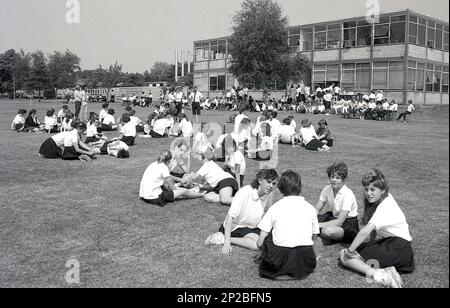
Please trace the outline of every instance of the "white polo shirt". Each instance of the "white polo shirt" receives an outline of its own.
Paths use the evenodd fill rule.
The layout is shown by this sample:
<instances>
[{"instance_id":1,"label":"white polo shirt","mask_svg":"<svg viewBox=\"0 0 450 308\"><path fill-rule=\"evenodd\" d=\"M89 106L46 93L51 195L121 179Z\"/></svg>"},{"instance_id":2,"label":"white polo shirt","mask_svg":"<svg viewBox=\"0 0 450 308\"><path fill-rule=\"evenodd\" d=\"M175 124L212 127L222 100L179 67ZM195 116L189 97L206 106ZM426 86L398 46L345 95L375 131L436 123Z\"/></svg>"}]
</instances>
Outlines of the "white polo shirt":
<instances>
[{"instance_id":1,"label":"white polo shirt","mask_svg":"<svg viewBox=\"0 0 450 308\"><path fill-rule=\"evenodd\" d=\"M386 102L382 104L382 109L385 111L389 110L389 106L390 107L388 102Z\"/></svg>"},{"instance_id":2,"label":"white polo shirt","mask_svg":"<svg viewBox=\"0 0 450 308\"><path fill-rule=\"evenodd\" d=\"M281 128L281 135L280 140L284 143L290 143L292 142L291 137L296 134L295 128L289 125L282 125Z\"/></svg>"},{"instance_id":3,"label":"white polo shirt","mask_svg":"<svg viewBox=\"0 0 450 308\"><path fill-rule=\"evenodd\" d=\"M238 191L233 199L232 203L228 212L228 215L232 217L233 221L231 231L241 228L248 228L253 229L257 228L257 227L264 215L266 207L268 202L272 196L265 196L261 198L259 197L257 189L253 189L250 185L242 188Z\"/></svg>"},{"instance_id":4,"label":"white polo shirt","mask_svg":"<svg viewBox=\"0 0 450 308\"><path fill-rule=\"evenodd\" d=\"M137 126L142 122L138 117L134 116L130 116L130 121L135 127Z\"/></svg>"},{"instance_id":5,"label":"white polo shirt","mask_svg":"<svg viewBox=\"0 0 450 308\"><path fill-rule=\"evenodd\" d=\"M389 108L390 111L396 112L398 109L398 105L399 104L396 103L392 104Z\"/></svg>"},{"instance_id":6,"label":"white polo shirt","mask_svg":"<svg viewBox=\"0 0 450 308\"><path fill-rule=\"evenodd\" d=\"M409 104L407 108L407 111L411 113L412 113L413 110L415 110L414 106L411 104Z\"/></svg>"},{"instance_id":7,"label":"white polo shirt","mask_svg":"<svg viewBox=\"0 0 450 308\"><path fill-rule=\"evenodd\" d=\"M208 149L210 144L205 134L201 132L198 132L195 137L194 139L194 143L197 143L197 148L192 150L196 151L194 152L202 153L206 152Z\"/></svg>"},{"instance_id":8,"label":"white polo shirt","mask_svg":"<svg viewBox=\"0 0 450 308\"><path fill-rule=\"evenodd\" d=\"M103 119L103 122L101 123L108 125L114 125L116 123L113 115L108 114L107 113Z\"/></svg>"},{"instance_id":9,"label":"white polo shirt","mask_svg":"<svg viewBox=\"0 0 450 308\"><path fill-rule=\"evenodd\" d=\"M239 127L241 123L244 118L249 118L246 115L242 114L238 114L235 119L234 127L234 131L237 135L239 132Z\"/></svg>"},{"instance_id":10,"label":"white polo shirt","mask_svg":"<svg viewBox=\"0 0 450 308\"><path fill-rule=\"evenodd\" d=\"M103 109L101 109L99 115L99 119L101 123L105 117L108 113L107 114L107 110Z\"/></svg>"},{"instance_id":11,"label":"white polo shirt","mask_svg":"<svg viewBox=\"0 0 450 308\"><path fill-rule=\"evenodd\" d=\"M157 199L161 195L162 191L161 187L164 182L164 178L169 177L170 173L168 166L162 163L155 162L148 166L144 173L141 181L140 188L139 197L149 200Z\"/></svg>"},{"instance_id":12,"label":"white polo shirt","mask_svg":"<svg viewBox=\"0 0 450 308\"><path fill-rule=\"evenodd\" d=\"M170 127L170 123L167 119L163 118L164 119L159 119L155 121L153 127L153 131L160 135L164 135L166 131L167 128Z\"/></svg>"},{"instance_id":13,"label":"white polo shirt","mask_svg":"<svg viewBox=\"0 0 450 308\"><path fill-rule=\"evenodd\" d=\"M349 212L348 218L353 218L358 216L358 211L356 198L353 192L345 184L338 192L335 197L331 185L328 185L323 188L319 200L326 203L332 210L333 215L336 219L338 217L341 211L345 211Z\"/></svg>"},{"instance_id":14,"label":"white polo shirt","mask_svg":"<svg viewBox=\"0 0 450 308\"><path fill-rule=\"evenodd\" d=\"M375 226L377 233L377 239L380 239L390 237L399 237L411 242L412 238L409 231L409 226L406 221L405 215L404 214L390 193L387 198L382 202L378 206L376 210L369 223Z\"/></svg>"},{"instance_id":15,"label":"white polo shirt","mask_svg":"<svg viewBox=\"0 0 450 308\"><path fill-rule=\"evenodd\" d=\"M98 133L97 128L96 126L92 124L93 125L89 125L86 130L86 137L95 137Z\"/></svg>"},{"instance_id":16,"label":"white polo shirt","mask_svg":"<svg viewBox=\"0 0 450 308\"><path fill-rule=\"evenodd\" d=\"M267 212L261 221L258 226L263 231L268 232L272 231L274 245L291 248L301 246L312 246L313 244L312 235L320 233L316 210L312 205L305 201L304 197L296 196L288 196L274 204Z\"/></svg>"},{"instance_id":17,"label":"white polo shirt","mask_svg":"<svg viewBox=\"0 0 450 308\"><path fill-rule=\"evenodd\" d=\"M58 147L63 147L64 145L64 141L66 136L69 132L67 130L66 132L62 132L54 135L54 136L51 137L55 143Z\"/></svg>"},{"instance_id":18,"label":"white polo shirt","mask_svg":"<svg viewBox=\"0 0 450 308\"><path fill-rule=\"evenodd\" d=\"M271 133L274 138L276 138L280 136L281 132L281 122L277 119L273 119L269 122L271 126Z\"/></svg>"},{"instance_id":19,"label":"white polo shirt","mask_svg":"<svg viewBox=\"0 0 450 308\"><path fill-rule=\"evenodd\" d=\"M204 177L206 181L211 187L215 188L218 184L221 181L225 179L232 178L233 178L232 175L226 172L219 166L214 162L212 161L208 161L203 165L197 173L198 174L203 177Z\"/></svg>"},{"instance_id":20,"label":"white polo shirt","mask_svg":"<svg viewBox=\"0 0 450 308\"><path fill-rule=\"evenodd\" d=\"M184 118L179 124L179 128L180 128L182 132L182 136L185 138L191 138L193 135L193 127L192 123Z\"/></svg>"},{"instance_id":21,"label":"white polo shirt","mask_svg":"<svg viewBox=\"0 0 450 308\"><path fill-rule=\"evenodd\" d=\"M73 129L65 135L64 142L64 147L69 147L73 146L79 142L79 135L77 129Z\"/></svg>"},{"instance_id":22,"label":"white polo shirt","mask_svg":"<svg viewBox=\"0 0 450 308\"><path fill-rule=\"evenodd\" d=\"M121 132L125 137L136 137L136 126L131 121L129 122L128 122L122 127Z\"/></svg>"},{"instance_id":23,"label":"white polo shirt","mask_svg":"<svg viewBox=\"0 0 450 308\"><path fill-rule=\"evenodd\" d=\"M303 139L303 143L306 145L314 139L318 139L318 137L315 130L313 125L311 125L311 126L307 128L303 127L300 128L300 133Z\"/></svg>"},{"instance_id":24,"label":"white polo shirt","mask_svg":"<svg viewBox=\"0 0 450 308\"><path fill-rule=\"evenodd\" d=\"M45 116L44 121L45 128L46 130L50 130L55 126L57 125L57 118L53 116L51 117Z\"/></svg>"},{"instance_id":25,"label":"white polo shirt","mask_svg":"<svg viewBox=\"0 0 450 308\"><path fill-rule=\"evenodd\" d=\"M230 156L229 163L231 170L234 173L236 173L235 168L236 164L240 165L240 175L245 175L246 167L246 163L244 155L238 150L237 150Z\"/></svg>"}]
</instances>

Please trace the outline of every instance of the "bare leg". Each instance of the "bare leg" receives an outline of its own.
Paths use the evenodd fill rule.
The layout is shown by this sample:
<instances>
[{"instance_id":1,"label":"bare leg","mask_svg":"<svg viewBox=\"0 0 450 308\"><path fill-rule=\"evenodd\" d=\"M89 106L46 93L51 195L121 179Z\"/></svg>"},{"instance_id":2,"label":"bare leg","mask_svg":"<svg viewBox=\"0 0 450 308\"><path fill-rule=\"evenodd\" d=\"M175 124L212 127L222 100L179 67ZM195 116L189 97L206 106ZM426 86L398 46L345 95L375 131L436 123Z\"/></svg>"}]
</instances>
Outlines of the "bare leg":
<instances>
[{"instance_id":1,"label":"bare leg","mask_svg":"<svg viewBox=\"0 0 450 308\"><path fill-rule=\"evenodd\" d=\"M251 250L258 251L259 251L259 248L257 246L258 235L252 233L247 235L243 238L233 238L233 236L230 240L230 243L234 245L246 248Z\"/></svg>"},{"instance_id":2,"label":"bare leg","mask_svg":"<svg viewBox=\"0 0 450 308\"><path fill-rule=\"evenodd\" d=\"M204 196L205 201L211 203L220 203L220 195L214 192L210 192Z\"/></svg>"},{"instance_id":3,"label":"bare leg","mask_svg":"<svg viewBox=\"0 0 450 308\"><path fill-rule=\"evenodd\" d=\"M323 238L331 240L340 241L344 238L344 232L343 228L339 227L328 227L326 228L322 228L322 230L320 236Z\"/></svg>"},{"instance_id":4,"label":"bare leg","mask_svg":"<svg viewBox=\"0 0 450 308\"><path fill-rule=\"evenodd\" d=\"M345 256L343 250L340 253L340 260L343 266L350 268L352 270L365 275L369 278L373 278L374 272L375 274L375 269L373 268L369 265L364 262L364 260L357 258L350 259Z\"/></svg>"},{"instance_id":5,"label":"bare leg","mask_svg":"<svg viewBox=\"0 0 450 308\"><path fill-rule=\"evenodd\" d=\"M233 195L233 190L231 187L227 187L222 189L221 189L219 193L220 197L220 202L224 205L231 205L231 204L233 200L232 193Z\"/></svg>"}]
</instances>

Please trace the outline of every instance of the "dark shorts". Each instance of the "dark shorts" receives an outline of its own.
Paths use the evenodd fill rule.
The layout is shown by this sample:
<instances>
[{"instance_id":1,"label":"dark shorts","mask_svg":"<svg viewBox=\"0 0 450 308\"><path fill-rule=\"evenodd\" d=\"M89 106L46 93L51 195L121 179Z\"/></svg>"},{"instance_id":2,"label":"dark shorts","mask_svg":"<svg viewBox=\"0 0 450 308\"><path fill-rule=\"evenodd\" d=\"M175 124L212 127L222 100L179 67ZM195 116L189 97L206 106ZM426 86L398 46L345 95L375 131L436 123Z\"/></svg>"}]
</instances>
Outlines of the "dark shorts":
<instances>
[{"instance_id":1,"label":"dark shorts","mask_svg":"<svg viewBox=\"0 0 450 308\"><path fill-rule=\"evenodd\" d=\"M100 139L94 136L92 137L88 137L86 138L85 143L91 143L98 142Z\"/></svg>"},{"instance_id":2,"label":"dark shorts","mask_svg":"<svg viewBox=\"0 0 450 308\"><path fill-rule=\"evenodd\" d=\"M398 237L389 237L371 242L362 244L357 250L361 257L366 261L376 262L380 269L394 266L399 273L412 273L415 269L414 253L410 242Z\"/></svg>"},{"instance_id":3,"label":"dark shorts","mask_svg":"<svg viewBox=\"0 0 450 308\"><path fill-rule=\"evenodd\" d=\"M121 141L125 143L128 146L134 146L135 141L135 137L129 136L124 136Z\"/></svg>"},{"instance_id":4,"label":"dark shorts","mask_svg":"<svg viewBox=\"0 0 450 308\"><path fill-rule=\"evenodd\" d=\"M162 192L157 199L147 199L141 198L143 201L149 204L157 205L161 207L163 207L168 204L166 203L171 203L175 201L175 199L173 191L168 189L164 187L162 187Z\"/></svg>"},{"instance_id":5,"label":"dark shorts","mask_svg":"<svg viewBox=\"0 0 450 308\"><path fill-rule=\"evenodd\" d=\"M221 190L228 187L232 188L233 191L232 196L234 196L238 190L238 184L234 178L228 178L219 182L215 188L214 187L214 192L218 193L219 194Z\"/></svg>"},{"instance_id":6,"label":"dark shorts","mask_svg":"<svg viewBox=\"0 0 450 308\"><path fill-rule=\"evenodd\" d=\"M166 136L162 135L161 135L157 133L152 130L150 133L151 137L154 138L163 138Z\"/></svg>"},{"instance_id":7,"label":"dark shorts","mask_svg":"<svg viewBox=\"0 0 450 308\"><path fill-rule=\"evenodd\" d=\"M309 150L316 151L324 145L322 142L317 139L313 139L304 147Z\"/></svg>"},{"instance_id":8,"label":"dark shorts","mask_svg":"<svg viewBox=\"0 0 450 308\"><path fill-rule=\"evenodd\" d=\"M259 236L261 231L259 228L253 228L255 229L247 228L239 228L231 232L231 237L234 238L244 238L246 235L251 234L255 234ZM219 232L225 234L225 230L223 224L222 224L219 229Z\"/></svg>"},{"instance_id":9,"label":"dark shorts","mask_svg":"<svg viewBox=\"0 0 450 308\"><path fill-rule=\"evenodd\" d=\"M192 111L193 115L201 115L201 110L200 103L198 102L193 102L192 105Z\"/></svg>"},{"instance_id":10,"label":"dark shorts","mask_svg":"<svg viewBox=\"0 0 450 308\"><path fill-rule=\"evenodd\" d=\"M175 116L179 116L182 112L183 103L181 102L176 102L176 109Z\"/></svg>"},{"instance_id":11,"label":"dark shorts","mask_svg":"<svg viewBox=\"0 0 450 308\"><path fill-rule=\"evenodd\" d=\"M355 238L359 232L359 225L357 217L353 217L355 218L347 218L343 225L342 224L342 228L344 231L344 238L342 239L342 243L348 243L348 244L352 243ZM322 215L318 215L318 219L319 223L322 223L334 220L336 219L332 213L333 212L328 212Z\"/></svg>"},{"instance_id":12,"label":"dark shorts","mask_svg":"<svg viewBox=\"0 0 450 308\"><path fill-rule=\"evenodd\" d=\"M62 157L62 152L61 148L58 147L52 138L48 138L41 146L39 152L44 158L51 159L55 159L57 158Z\"/></svg>"}]
</instances>

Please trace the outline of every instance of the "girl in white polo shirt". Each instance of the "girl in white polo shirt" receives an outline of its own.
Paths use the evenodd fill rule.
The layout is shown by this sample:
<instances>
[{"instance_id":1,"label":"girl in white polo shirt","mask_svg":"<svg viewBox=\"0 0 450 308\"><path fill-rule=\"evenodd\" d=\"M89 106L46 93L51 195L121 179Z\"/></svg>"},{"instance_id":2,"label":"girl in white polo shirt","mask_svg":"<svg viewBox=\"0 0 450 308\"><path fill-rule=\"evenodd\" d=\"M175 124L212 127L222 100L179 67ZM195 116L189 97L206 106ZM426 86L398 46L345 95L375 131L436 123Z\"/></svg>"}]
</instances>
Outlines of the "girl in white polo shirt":
<instances>
[{"instance_id":1,"label":"girl in white polo shirt","mask_svg":"<svg viewBox=\"0 0 450 308\"><path fill-rule=\"evenodd\" d=\"M122 127L119 135L118 140L120 140L129 146L133 146L135 142L136 134L136 124L130 121L130 116L127 114L123 114L122 117L122 122L125 123Z\"/></svg>"},{"instance_id":2,"label":"girl in white polo shirt","mask_svg":"<svg viewBox=\"0 0 450 308\"><path fill-rule=\"evenodd\" d=\"M294 146L298 138L295 128L295 127L291 125L292 120L290 119L292 118L284 118L282 126L281 124L280 133L280 143L287 144L291 144Z\"/></svg>"},{"instance_id":3,"label":"girl in white polo shirt","mask_svg":"<svg viewBox=\"0 0 450 308\"><path fill-rule=\"evenodd\" d=\"M183 180L182 184L187 185L192 185L193 182L197 182L203 179L207 183L199 186L200 188L210 192L205 195L205 201L212 203L219 203L230 206L234 196L238 189L238 184L231 174L226 172L218 165L213 161L214 155L211 151L207 151L201 155L203 165L196 173L188 176Z\"/></svg>"},{"instance_id":4,"label":"girl in white polo shirt","mask_svg":"<svg viewBox=\"0 0 450 308\"><path fill-rule=\"evenodd\" d=\"M224 140L225 149L226 153L225 166L224 170L230 173L236 180L238 184L238 190L243 186L244 178L246 170L246 162L244 156L238 147L236 140L231 136L227 136Z\"/></svg>"},{"instance_id":5,"label":"girl in white polo shirt","mask_svg":"<svg viewBox=\"0 0 450 308\"><path fill-rule=\"evenodd\" d=\"M88 126L86 130L86 138L85 143L93 143L97 142L101 140L107 140L107 137L102 135L103 134L98 133L98 128L100 124L99 119L96 115L88 122Z\"/></svg>"},{"instance_id":6,"label":"girl in white polo shirt","mask_svg":"<svg viewBox=\"0 0 450 308\"><path fill-rule=\"evenodd\" d=\"M306 119L304 119L301 123L302 127L300 128L299 135L306 149L314 151L328 151L331 149L326 145L325 145L320 141L312 124L310 120Z\"/></svg>"},{"instance_id":7,"label":"girl in white polo shirt","mask_svg":"<svg viewBox=\"0 0 450 308\"><path fill-rule=\"evenodd\" d=\"M320 236L328 245L328 241L336 242L351 243L359 232L358 215L358 210L356 198L354 194L345 184L348 174L348 167L342 162L334 164L327 169L327 174L329 179L330 185L325 186L322 191L316 208L318 215L326 204L331 211L318 216L319 226L321 230Z\"/></svg>"},{"instance_id":8,"label":"girl in white polo shirt","mask_svg":"<svg viewBox=\"0 0 450 308\"><path fill-rule=\"evenodd\" d=\"M105 115L104 116L102 123L102 131L112 131L117 130L118 126L115 121L114 116L115 112L114 109L108 109L108 113Z\"/></svg>"},{"instance_id":9,"label":"girl in white polo shirt","mask_svg":"<svg viewBox=\"0 0 450 308\"><path fill-rule=\"evenodd\" d=\"M273 205L267 212L259 224L258 227L261 231L257 244L261 251L259 271L260 276L266 278L282 280L297 279L304 279L313 272L316 266L316 256L314 244L320 231L315 208L302 197L300 195L302 188L301 179L300 175L292 171L286 171L281 176L278 183L278 187L284 198Z\"/></svg>"},{"instance_id":10,"label":"girl in white polo shirt","mask_svg":"<svg viewBox=\"0 0 450 308\"><path fill-rule=\"evenodd\" d=\"M388 183L381 171L377 169L372 169L365 174L362 179L362 183L364 188L364 211L363 224L365 225L360 231L348 249L345 249L340 252L340 260L344 266L363 274L372 279L376 282L391 287L399 288L403 285L399 273L412 273L415 269L414 254L411 245L412 240L407 222L405 216L392 195L388 193L389 188ZM375 263L375 269L367 263L371 261Z\"/></svg>"},{"instance_id":11,"label":"girl in white polo shirt","mask_svg":"<svg viewBox=\"0 0 450 308\"><path fill-rule=\"evenodd\" d=\"M62 150L64 146L64 142L66 135L70 132L61 132L47 139L41 146L39 152L40 156L47 159L54 159L62 157Z\"/></svg>"},{"instance_id":12,"label":"girl in white polo shirt","mask_svg":"<svg viewBox=\"0 0 450 308\"><path fill-rule=\"evenodd\" d=\"M168 166L172 160L171 152L166 150L161 152L157 161L148 166L143 175L141 182L139 195L144 202L164 207L167 203L171 203L180 198L190 198L188 199L203 197L204 195L192 189L188 189L175 186L174 178L171 176Z\"/></svg>"},{"instance_id":13,"label":"girl in white polo shirt","mask_svg":"<svg viewBox=\"0 0 450 308\"><path fill-rule=\"evenodd\" d=\"M182 113L179 116L180 122L178 127L179 131L179 135L177 136L181 136L184 138L192 138L193 136L193 126L191 121L187 118L186 114Z\"/></svg>"},{"instance_id":14,"label":"girl in white polo shirt","mask_svg":"<svg viewBox=\"0 0 450 308\"><path fill-rule=\"evenodd\" d=\"M90 161L92 157L96 154L88 145L81 141L81 135L86 129L86 124L82 122L78 122L74 127L76 128L66 134L64 140L64 150L62 156L64 160L75 160L79 159L83 161Z\"/></svg>"},{"instance_id":15,"label":"girl in white polo shirt","mask_svg":"<svg viewBox=\"0 0 450 308\"><path fill-rule=\"evenodd\" d=\"M246 186L239 190L234 198L227 216L224 222L220 227L219 232L210 235L206 240L205 245L214 244L218 244L223 245L222 253L229 254L232 250L231 245L235 245L254 250L259 250L256 244L259 237L260 231L257 227L267 209L271 207L273 198L273 194L278 178L277 170L271 169L264 169L259 171L255 179L250 186Z\"/></svg>"}]
</instances>

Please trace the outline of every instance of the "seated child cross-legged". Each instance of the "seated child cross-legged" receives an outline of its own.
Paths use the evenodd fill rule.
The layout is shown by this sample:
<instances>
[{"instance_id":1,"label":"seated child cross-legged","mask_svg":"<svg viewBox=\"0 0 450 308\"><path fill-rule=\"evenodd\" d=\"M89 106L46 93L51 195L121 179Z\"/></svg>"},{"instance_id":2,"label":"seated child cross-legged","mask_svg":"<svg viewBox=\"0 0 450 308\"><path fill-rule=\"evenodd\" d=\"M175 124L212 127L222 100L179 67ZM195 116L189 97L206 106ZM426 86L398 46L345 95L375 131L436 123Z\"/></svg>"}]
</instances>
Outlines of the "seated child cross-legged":
<instances>
[{"instance_id":1,"label":"seated child cross-legged","mask_svg":"<svg viewBox=\"0 0 450 308\"><path fill-rule=\"evenodd\" d=\"M205 245L216 244L223 245L222 253L229 254L232 250L231 244L253 250L258 250L257 243L260 231L257 227L267 209L272 206L273 194L277 183L278 177L276 170L272 169L263 169L259 171L251 185L246 186L239 190L234 198L227 216L224 222L220 227L218 232L211 235L206 240Z\"/></svg>"},{"instance_id":2,"label":"seated child cross-legged","mask_svg":"<svg viewBox=\"0 0 450 308\"><path fill-rule=\"evenodd\" d=\"M340 260L343 265L359 273L365 274L367 278L373 279L377 283L390 287L397 288L401 288L403 285L402 279L398 273L412 273L415 269L414 255L411 244L412 239L410 234L408 225L404 214L391 194L389 194L389 185L382 172L377 169L372 169L365 174L362 179L362 183L364 188L364 213L363 222L364 226L360 231L348 249L341 250L340 255ZM376 268L374 268L367 263L370 260L376 260Z\"/></svg>"},{"instance_id":3,"label":"seated child cross-legged","mask_svg":"<svg viewBox=\"0 0 450 308\"><path fill-rule=\"evenodd\" d=\"M327 169L327 172L330 184L324 187L321 193L316 209L318 214L326 204L331 211L318 216L319 226L321 231L320 236L326 245L336 242L351 243L359 232L358 217L357 219L358 211L356 198L354 194L345 184L348 174L348 169L342 161L334 164Z\"/></svg>"},{"instance_id":4,"label":"seated child cross-legged","mask_svg":"<svg viewBox=\"0 0 450 308\"><path fill-rule=\"evenodd\" d=\"M315 243L319 232L319 225L315 208L300 196L302 188L301 179L300 175L292 171L286 171L281 176L278 183L278 187L284 198L273 205L267 212L259 224L258 227L261 231L257 244L261 251L259 271L259 275L266 278L282 280L299 279L303 279L313 273L316 266L316 260Z\"/></svg>"}]
</instances>

